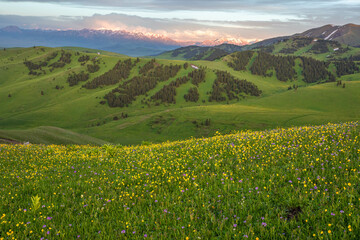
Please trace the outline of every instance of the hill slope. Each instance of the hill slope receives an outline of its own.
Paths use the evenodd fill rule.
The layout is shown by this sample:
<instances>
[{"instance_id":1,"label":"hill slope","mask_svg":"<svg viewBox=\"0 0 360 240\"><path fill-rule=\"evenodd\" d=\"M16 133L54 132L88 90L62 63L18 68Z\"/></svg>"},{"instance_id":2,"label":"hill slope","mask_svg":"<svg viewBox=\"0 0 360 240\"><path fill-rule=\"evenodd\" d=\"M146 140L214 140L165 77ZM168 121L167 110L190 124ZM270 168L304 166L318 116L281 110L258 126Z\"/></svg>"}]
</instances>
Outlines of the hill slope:
<instances>
[{"instance_id":1,"label":"hill slope","mask_svg":"<svg viewBox=\"0 0 360 240\"><path fill-rule=\"evenodd\" d=\"M339 26L331 25L327 25L317 28L311 29L300 34L297 35L302 36L304 36L314 38L318 38L326 40L330 40L338 42L342 44L344 44L352 46L360 46L360 25L352 24L345 24L347 25Z\"/></svg>"},{"instance_id":2,"label":"hill slope","mask_svg":"<svg viewBox=\"0 0 360 240\"><path fill-rule=\"evenodd\" d=\"M358 226L360 210L357 206L360 198L359 185L360 130L359 121L349 123L294 127L287 129L280 128L264 131L243 131L228 135L172 142L147 146L121 147L107 145L100 147L80 146L0 145L1 219L0 231L19 239L26 237L32 238L91 239L234 239L310 239L314 237L330 239L356 239L360 234Z\"/></svg>"},{"instance_id":3,"label":"hill slope","mask_svg":"<svg viewBox=\"0 0 360 240\"><path fill-rule=\"evenodd\" d=\"M330 121L340 121L359 119L360 93L359 73L356 62L344 63L327 63L300 57L281 57L259 52L248 52L236 53L217 61L188 61L139 59L102 52L88 53L75 50L37 47L24 49L7 49L0 54L0 129L8 130L26 130L41 126L54 126L115 143L128 144L136 144L146 141L157 142L213 135L216 131L229 132L238 129L261 129L310 123L320 124ZM267 67L257 68L262 65Z\"/></svg>"},{"instance_id":4,"label":"hill slope","mask_svg":"<svg viewBox=\"0 0 360 240\"><path fill-rule=\"evenodd\" d=\"M183 47L173 50L165 52L153 57L160 59L186 60L205 60L212 61L218 59L227 55L234 52L241 51L243 47L241 46L230 44L223 44L211 47L197 46L191 46Z\"/></svg>"}]
</instances>

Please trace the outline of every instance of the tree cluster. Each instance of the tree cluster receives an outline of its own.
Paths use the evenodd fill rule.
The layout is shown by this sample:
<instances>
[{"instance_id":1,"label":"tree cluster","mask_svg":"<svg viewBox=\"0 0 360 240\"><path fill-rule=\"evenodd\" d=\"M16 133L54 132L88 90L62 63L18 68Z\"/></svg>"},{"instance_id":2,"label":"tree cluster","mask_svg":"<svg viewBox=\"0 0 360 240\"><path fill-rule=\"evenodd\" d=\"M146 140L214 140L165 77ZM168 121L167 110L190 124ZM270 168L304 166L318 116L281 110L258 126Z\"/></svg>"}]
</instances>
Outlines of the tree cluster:
<instances>
[{"instance_id":1,"label":"tree cluster","mask_svg":"<svg viewBox=\"0 0 360 240\"><path fill-rule=\"evenodd\" d=\"M329 52L328 41L324 40L319 40L321 39L317 40L318 41L314 43L312 47L309 51L310 52L316 54L320 54Z\"/></svg>"},{"instance_id":2,"label":"tree cluster","mask_svg":"<svg viewBox=\"0 0 360 240\"><path fill-rule=\"evenodd\" d=\"M120 82L120 80L128 78L130 74L131 69L135 66L135 63L132 63L131 59L128 59L123 61L119 60L118 62L112 69L88 82L84 85L82 86L88 89L95 89L101 86L112 85Z\"/></svg>"},{"instance_id":3,"label":"tree cluster","mask_svg":"<svg viewBox=\"0 0 360 240\"><path fill-rule=\"evenodd\" d=\"M286 82L286 81L294 79L296 73L294 68L295 64L295 57L291 56L276 56L263 52L259 52L255 60L250 69L251 73L256 75L267 76L272 76L272 73L267 72L274 69L276 73L276 77L281 81Z\"/></svg>"},{"instance_id":4,"label":"tree cluster","mask_svg":"<svg viewBox=\"0 0 360 240\"><path fill-rule=\"evenodd\" d=\"M197 87L192 87L194 88L190 88L187 94L184 95L184 97L187 103L189 101L193 102L197 102L199 99L199 93Z\"/></svg>"},{"instance_id":5,"label":"tree cluster","mask_svg":"<svg viewBox=\"0 0 360 240\"><path fill-rule=\"evenodd\" d=\"M191 79L185 76L183 77L177 78L176 80L172 82L168 85L166 85L154 95L150 98L154 100L159 100L163 103L171 103L175 104L176 102L176 98L175 100L176 94L176 88L177 88L183 84L184 84L190 80ZM148 102L143 102L142 100L142 103L146 103Z\"/></svg>"},{"instance_id":6,"label":"tree cluster","mask_svg":"<svg viewBox=\"0 0 360 240\"><path fill-rule=\"evenodd\" d=\"M232 61L230 62L228 62L228 66L232 68L237 71L244 71L246 70L246 66L249 62L250 60L253 56L254 52L252 51L245 51L241 52L237 52L233 54L232 55Z\"/></svg>"},{"instance_id":7,"label":"tree cluster","mask_svg":"<svg viewBox=\"0 0 360 240\"><path fill-rule=\"evenodd\" d=\"M160 81L164 81L168 80L168 79L176 76L178 72L181 68L181 65L175 65L169 64L171 65L159 65L152 69L147 72L146 76L153 78L157 78L159 82Z\"/></svg>"},{"instance_id":8,"label":"tree cluster","mask_svg":"<svg viewBox=\"0 0 360 240\"><path fill-rule=\"evenodd\" d=\"M171 65L167 66L156 63L154 59L143 66L139 71L143 75L137 76L128 81L123 83L118 87L114 89L109 93L105 97L108 101L109 106L114 107L123 107L127 106L133 102L136 98L138 96L146 94L150 90L155 88L158 82L165 81L172 77L175 77L178 72L182 67L179 65ZM166 88L163 93L160 94L159 99L166 99L164 100L172 102L172 98L171 95L177 94L172 91L172 86Z\"/></svg>"},{"instance_id":9,"label":"tree cluster","mask_svg":"<svg viewBox=\"0 0 360 240\"><path fill-rule=\"evenodd\" d=\"M258 48L260 51L260 52L271 53L275 50L275 49L274 45L270 45L268 46L262 46Z\"/></svg>"},{"instance_id":10,"label":"tree cluster","mask_svg":"<svg viewBox=\"0 0 360 240\"><path fill-rule=\"evenodd\" d=\"M90 73L94 73L98 71L99 71L100 67L98 64L88 64L87 67L88 72Z\"/></svg>"},{"instance_id":11,"label":"tree cluster","mask_svg":"<svg viewBox=\"0 0 360 240\"><path fill-rule=\"evenodd\" d=\"M90 60L90 56L88 55L83 55L78 58L78 62L86 62Z\"/></svg>"},{"instance_id":12,"label":"tree cluster","mask_svg":"<svg viewBox=\"0 0 360 240\"><path fill-rule=\"evenodd\" d=\"M198 54L191 58L191 60L202 60L213 61L225 56L229 54L225 50L219 49L213 49L209 48L205 51L202 51Z\"/></svg>"},{"instance_id":13,"label":"tree cluster","mask_svg":"<svg viewBox=\"0 0 360 240\"><path fill-rule=\"evenodd\" d=\"M52 71L56 68L61 68L65 66L67 64L71 63L71 55L72 57L71 53L67 52L66 53L63 49L61 52L61 56L59 60L56 62L49 65L49 67L51 67L50 71Z\"/></svg>"},{"instance_id":14,"label":"tree cluster","mask_svg":"<svg viewBox=\"0 0 360 240\"><path fill-rule=\"evenodd\" d=\"M234 78L230 73L223 71L216 71L217 78L214 82L211 94L209 98L209 102L214 101L220 102L221 101L226 101L226 97L224 95L226 93L228 100L239 99L239 94L242 93L247 94L253 96L260 96L261 92L256 85L246 80L242 80Z\"/></svg>"},{"instance_id":15,"label":"tree cluster","mask_svg":"<svg viewBox=\"0 0 360 240\"><path fill-rule=\"evenodd\" d=\"M196 85L196 86L200 85L198 84L205 81L206 72L204 67L203 69L201 66L201 68L193 70L193 71L188 74L188 77L192 78L192 84Z\"/></svg>"},{"instance_id":16,"label":"tree cluster","mask_svg":"<svg viewBox=\"0 0 360 240\"><path fill-rule=\"evenodd\" d=\"M319 82L323 80L331 81L335 81L335 79L334 75L330 73L327 69L329 65L329 63L312 59L314 58L301 57L303 64L303 68L304 82L311 83Z\"/></svg>"},{"instance_id":17,"label":"tree cluster","mask_svg":"<svg viewBox=\"0 0 360 240\"><path fill-rule=\"evenodd\" d=\"M176 102L175 98L176 94L176 88L173 86L169 85L165 85L163 88L152 96L151 99L155 100L159 100L164 103L171 103L175 104Z\"/></svg>"},{"instance_id":18,"label":"tree cluster","mask_svg":"<svg viewBox=\"0 0 360 240\"><path fill-rule=\"evenodd\" d=\"M148 71L154 68L155 66L156 61L155 59L151 59L150 61L145 64L145 65L140 68L139 73L143 75L146 75Z\"/></svg>"},{"instance_id":19,"label":"tree cluster","mask_svg":"<svg viewBox=\"0 0 360 240\"><path fill-rule=\"evenodd\" d=\"M89 79L89 75L88 73L80 72L79 74L75 73L69 74L69 75L67 79L68 84L69 82L69 86L73 86L76 85L81 81L87 81Z\"/></svg>"},{"instance_id":20,"label":"tree cluster","mask_svg":"<svg viewBox=\"0 0 360 240\"><path fill-rule=\"evenodd\" d=\"M340 77L344 75L353 74L359 71L359 68L355 62L351 61L337 61L335 62L334 63L336 68L337 76Z\"/></svg>"},{"instance_id":21,"label":"tree cluster","mask_svg":"<svg viewBox=\"0 0 360 240\"><path fill-rule=\"evenodd\" d=\"M46 67L51 60L55 58L58 54L58 52L54 52L48 56L47 57L44 61L39 61L41 62L36 63L29 61L26 60L23 62L26 67L27 67L29 71L29 75L40 75L41 73L42 72L37 72L34 70L39 70L43 72L45 75L45 71L41 68L44 67Z\"/></svg>"}]
</instances>

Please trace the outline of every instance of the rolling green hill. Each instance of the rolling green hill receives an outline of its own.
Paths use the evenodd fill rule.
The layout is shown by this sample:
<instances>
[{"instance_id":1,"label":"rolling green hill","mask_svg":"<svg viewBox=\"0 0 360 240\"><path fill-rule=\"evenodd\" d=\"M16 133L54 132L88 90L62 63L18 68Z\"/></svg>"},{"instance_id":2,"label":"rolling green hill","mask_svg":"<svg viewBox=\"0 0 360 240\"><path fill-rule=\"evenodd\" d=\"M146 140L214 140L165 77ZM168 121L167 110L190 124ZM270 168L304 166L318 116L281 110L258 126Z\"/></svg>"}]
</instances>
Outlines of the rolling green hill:
<instances>
[{"instance_id":1,"label":"rolling green hill","mask_svg":"<svg viewBox=\"0 0 360 240\"><path fill-rule=\"evenodd\" d=\"M360 60L360 48L352 47L347 45L341 44L335 41L323 40L315 38L303 37L296 37L292 38L286 39L272 45L256 48L262 51L274 54L285 55L289 55L311 57L319 60L326 61L332 61L340 59L353 59Z\"/></svg>"},{"instance_id":2,"label":"rolling green hill","mask_svg":"<svg viewBox=\"0 0 360 240\"><path fill-rule=\"evenodd\" d=\"M0 54L0 138L18 141L28 141L36 143L84 143L101 144L105 142L124 144L138 144L144 142L158 142L214 135L218 131L224 133L242 129L264 129L286 126L357 120L360 116L360 75L357 62L323 62L300 56L276 56L262 52L246 52L235 53L215 61L191 61L131 58L111 53L85 49L53 48L38 47L22 49L7 49ZM82 136L65 137L77 133ZM57 128L45 127L41 126L52 126ZM87 138L82 135L92 136Z\"/></svg>"},{"instance_id":3,"label":"rolling green hill","mask_svg":"<svg viewBox=\"0 0 360 240\"><path fill-rule=\"evenodd\" d=\"M158 59L162 59L183 60L205 60L212 61L218 59L227 55L234 52L241 51L243 47L231 44L223 44L211 47L195 46L189 46L176 49L171 51L167 51L161 54L154 57Z\"/></svg>"}]
</instances>

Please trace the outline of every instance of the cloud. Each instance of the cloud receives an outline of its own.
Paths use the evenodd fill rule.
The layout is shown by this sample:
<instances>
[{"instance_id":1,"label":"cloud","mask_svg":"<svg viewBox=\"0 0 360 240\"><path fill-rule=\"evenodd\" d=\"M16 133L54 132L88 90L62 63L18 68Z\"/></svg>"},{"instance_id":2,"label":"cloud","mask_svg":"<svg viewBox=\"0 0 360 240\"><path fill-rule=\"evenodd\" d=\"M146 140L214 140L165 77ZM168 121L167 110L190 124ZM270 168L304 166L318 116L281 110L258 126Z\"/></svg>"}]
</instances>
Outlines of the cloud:
<instances>
[{"instance_id":1,"label":"cloud","mask_svg":"<svg viewBox=\"0 0 360 240\"><path fill-rule=\"evenodd\" d=\"M109 0L35 0L30 0L30 2L47 3L65 4L87 6L112 7L126 8L143 9L154 10L158 11L165 10L172 10L176 11L181 10L199 11L218 10L234 11L239 10L246 10L261 11L275 9L281 10L281 9L286 8L295 7L294 12L307 5L315 6L326 5L353 5L359 2L356 0L283 0L274 1L270 0L254 0L250 1L246 0L171 0L115 0L117 1ZM29 0L3 0L3 2L29 2Z\"/></svg>"},{"instance_id":2,"label":"cloud","mask_svg":"<svg viewBox=\"0 0 360 240\"><path fill-rule=\"evenodd\" d=\"M124 0L115 1L105 0L100 1L90 0L77 0L73 1L63 0L38 0L32 1L34 6L32 11L25 9L27 14L17 13L15 10L26 3L20 0L0 1L0 26L16 25L23 28L68 29L81 29L85 28L98 29L125 30L131 32L142 32L146 34L158 34L166 36L175 40L184 41L188 40L193 41L213 40L221 37L238 38L248 40L269 38L279 36L290 35L327 24L335 24L340 25L348 23L359 23L360 9L360 4L356 4L359 0L332 0L328 1L284 0L277 1L263 0L248 1L232 0L221 1L215 0ZM4 2L12 6L15 13L7 13L1 5ZM32 4L26 1L27 7ZM70 16L60 16L65 13ZM51 15L54 11L58 15ZM53 9L47 9L50 5Z\"/></svg>"}]
</instances>

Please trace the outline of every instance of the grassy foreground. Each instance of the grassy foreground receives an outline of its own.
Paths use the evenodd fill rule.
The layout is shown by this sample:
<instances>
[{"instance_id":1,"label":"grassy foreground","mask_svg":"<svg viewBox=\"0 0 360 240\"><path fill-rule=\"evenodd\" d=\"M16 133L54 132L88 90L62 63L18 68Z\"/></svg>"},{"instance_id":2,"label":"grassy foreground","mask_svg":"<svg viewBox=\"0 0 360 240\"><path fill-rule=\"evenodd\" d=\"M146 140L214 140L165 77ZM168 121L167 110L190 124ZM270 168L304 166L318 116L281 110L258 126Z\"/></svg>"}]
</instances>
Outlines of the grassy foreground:
<instances>
[{"instance_id":1,"label":"grassy foreground","mask_svg":"<svg viewBox=\"0 0 360 240\"><path fill-rule=\"evenodd\" d=\"M261 131L249 131L209 138L164 143L156 145L129 147L105 145L101 147L42 145L0 145L0 239L183 239L344 239L356 239L360 234L359 202L360 198L359 160L360 152L360 122L299 127Z\"/></svg>"}]
</instances>

